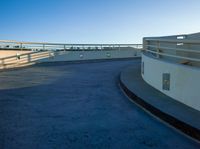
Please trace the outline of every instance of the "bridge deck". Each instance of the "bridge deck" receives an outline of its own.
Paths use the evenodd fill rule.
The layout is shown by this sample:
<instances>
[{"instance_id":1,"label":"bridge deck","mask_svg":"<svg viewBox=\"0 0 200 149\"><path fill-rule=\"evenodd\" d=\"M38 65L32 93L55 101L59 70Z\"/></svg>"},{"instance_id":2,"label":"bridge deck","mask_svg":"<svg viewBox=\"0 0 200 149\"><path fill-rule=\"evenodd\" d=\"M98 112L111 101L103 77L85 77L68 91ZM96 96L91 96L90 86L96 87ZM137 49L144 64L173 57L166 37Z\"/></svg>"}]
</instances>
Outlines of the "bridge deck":
<instances>
[{"instance_id":1,"label":"bridge deck","mask_svg":"<svg viewBox=\"0 0 200 149\"><path fill-rule=\"evenodd\" d=\"M115 61L95 63L73 64L61 64L57 63L53 64L38 65L31 67L13 71L1 72L0 75L0 148L5 149L19 148L22 149L40 148L44 149L57 148L127 148L174 148L178 149L189 148L199 148L199 145L188 139L155 119L144 112L127 99L120 90L118 86L118 82L119 72L125 67L132 65L140 65L140 60Z\"/></svg>"}]
</instances>

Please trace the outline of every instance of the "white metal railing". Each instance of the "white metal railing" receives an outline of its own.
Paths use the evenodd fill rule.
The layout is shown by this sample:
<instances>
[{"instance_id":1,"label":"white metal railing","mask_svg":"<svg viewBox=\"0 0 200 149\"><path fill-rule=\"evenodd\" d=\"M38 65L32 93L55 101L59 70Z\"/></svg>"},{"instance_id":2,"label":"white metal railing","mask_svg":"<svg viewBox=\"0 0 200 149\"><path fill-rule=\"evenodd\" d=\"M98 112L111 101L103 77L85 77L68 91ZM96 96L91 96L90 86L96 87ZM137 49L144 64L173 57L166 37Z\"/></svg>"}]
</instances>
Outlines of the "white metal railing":
<instances>
[{"instance_id":1,"label":"white metal railing","mask_svg":"<svg viewBox=\"0 0 200 149\"><path fill-rule=\"evenodd\" d=\"M153 37L148 37L143 39L143 49L144 53L148 53L157 58L168 60L179 63L191 65L200 66L200 38L196 38L200 36L197 36L195 39L194 37L194 33L192 37L189 35L180 35L176 36L160 37L157 38Z\"/></svg>"},{"instance_id":2,"label":"white metal railing","mask_svg":"<svg viewBox=\"0 0 200 149\"><path fill-rule=\"evenodd\" d=\"M121 51L126 49L141 50L142 48L142 44L71 44L51 43L31 42L24 42L10 41L0 40L0 50L17 50L28 51L27 53L16 55L0 58L0 69L11 68L25 66L33 64L37 61L41 59L50 58L55 56L58 55L66 54L67 51L95 51L99 50L103 51L112 50L119 50Z\"/></svg>"},{"instance_id":3,"label":"white metal railing","mask_svg":"<svg viewBox=\"0 0 200 149\"><path fill-rule=\"evenodd\" d=\"M58 43L54 43L30 42L22 42L14 41L0 40L0 49L12 49L23 50L44 51L51 50L55 51L64 50L81 50L85 51L90 50L122 50L128 47L128 48L141 49L142 49L142 44L70 44Z\"/></svg>"}]
</instances>

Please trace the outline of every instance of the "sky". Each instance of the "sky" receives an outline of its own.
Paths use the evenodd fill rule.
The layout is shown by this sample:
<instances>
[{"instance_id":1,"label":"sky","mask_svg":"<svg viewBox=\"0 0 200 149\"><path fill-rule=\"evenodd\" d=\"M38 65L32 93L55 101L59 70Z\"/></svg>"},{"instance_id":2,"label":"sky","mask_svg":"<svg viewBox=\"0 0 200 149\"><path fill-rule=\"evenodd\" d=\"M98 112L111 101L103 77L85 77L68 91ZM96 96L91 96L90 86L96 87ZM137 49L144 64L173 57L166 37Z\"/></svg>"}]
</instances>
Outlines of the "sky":
<instances>
[{"instance_id":1,"label":"sky","mask_svg":"<svg viewBox=\"0 0 200 149\"><path fill-rule=\"evenodd\" d=\"M125 44L142 43L142 37L160 36L200 32L200 0L0 0L0 40L14 40L21 41L44 42L71 43L112 43Z\"/></svg>"}]
</instances>

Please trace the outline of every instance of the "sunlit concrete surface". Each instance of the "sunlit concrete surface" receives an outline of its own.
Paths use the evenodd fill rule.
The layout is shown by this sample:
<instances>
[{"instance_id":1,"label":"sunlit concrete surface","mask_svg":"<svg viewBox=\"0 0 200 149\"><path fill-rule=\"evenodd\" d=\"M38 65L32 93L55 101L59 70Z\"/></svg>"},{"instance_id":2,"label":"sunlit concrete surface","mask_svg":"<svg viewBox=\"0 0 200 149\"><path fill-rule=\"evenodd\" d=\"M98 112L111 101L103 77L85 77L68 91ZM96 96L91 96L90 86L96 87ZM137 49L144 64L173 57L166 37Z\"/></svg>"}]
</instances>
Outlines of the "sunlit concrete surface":
<instances>
[{"instance_id":1,"label":"sunlit concrete surface","mask_svg":"<svg viewBox=\"0 0 200 149\"><path fill-rule=\"evenodd\" d=\"M74 64L60 63L36 65L31 67L12 71L0 72L0 148L3 149L61 149L72 148L76 149L83 148L126 148L152 148L165 149L169 148L186 149L200 148L198 144L173 130L144 112L124 96L118 85L119 72L129 65L140 65L140 60L130 60L126 61L113 61L93 63Z\"/></svg>"},{"instance_id":2,"label":"sunlit concrete surface","mask_svg":"<svg viewBox=\"0 0 200 149\"><path fill-rule=\"evenodd\" d=\"M31 52L32 51L27 51L13 50L0 50L0 58L3 58L11 56L16 56L18 54L26 54Z\"/></svg>"}]
</instances>

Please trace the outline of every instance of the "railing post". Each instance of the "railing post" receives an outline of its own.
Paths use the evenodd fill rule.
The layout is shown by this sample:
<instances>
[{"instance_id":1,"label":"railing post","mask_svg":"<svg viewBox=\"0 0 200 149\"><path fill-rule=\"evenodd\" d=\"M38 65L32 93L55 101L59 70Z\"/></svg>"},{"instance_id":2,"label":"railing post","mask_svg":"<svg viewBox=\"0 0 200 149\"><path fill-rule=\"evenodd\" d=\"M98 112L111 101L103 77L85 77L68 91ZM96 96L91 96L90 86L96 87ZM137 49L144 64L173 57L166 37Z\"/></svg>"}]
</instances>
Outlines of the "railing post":
<instances>
[{"instance_id":1,"label":"railing post","mask_svg":"<svg viewBox=\"0 0 200 149\"><path fill-rule=\"evenodd\" d=\"M156 51L157 49L157 53L156 57L159 58L160 57L159 52L160 54L160 41L157 41L157 46Z\"/></svg>"},{"instance_id":2,"label":"railing post","mask_svg":"<svg viewBox=\"0 0 200 149\"><path fill-rule=\"evenodd\" d=\"M85 46L83 44L82 47L83 51L85 51Z\"/></svg>"},{"instance_id":3,"label":"railing post","mask_svg":"<svg viewBox=\"0 0 200 149\"><path fill-rule=\"evenodd\" d=\"M22 48L22 43L20 43L20 48L21 52L22 50L23 46Z\"/></svg>"},{"instance_id":4,"label":"railing post","mask_svg":"<svg viewBox=\"0 0 200 149\"><path fill-rule=\"evenodd\" d=\"M147 39L143 38L143 49L142 50L146 52L148 43L149 42L145 40Z\"/></svg>"}]
</instances>

